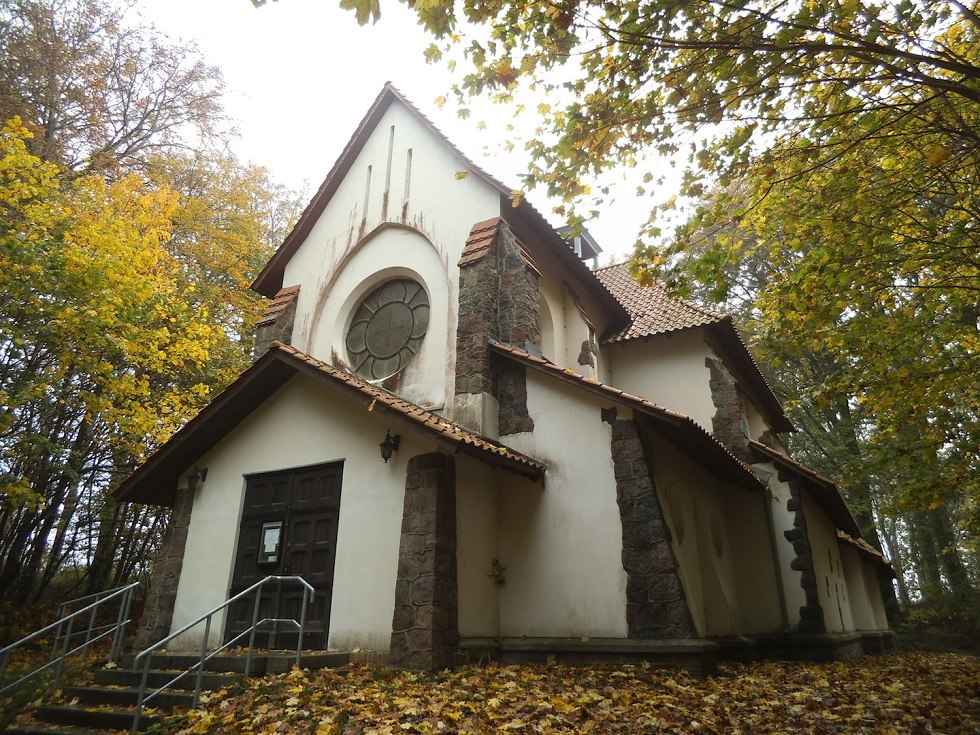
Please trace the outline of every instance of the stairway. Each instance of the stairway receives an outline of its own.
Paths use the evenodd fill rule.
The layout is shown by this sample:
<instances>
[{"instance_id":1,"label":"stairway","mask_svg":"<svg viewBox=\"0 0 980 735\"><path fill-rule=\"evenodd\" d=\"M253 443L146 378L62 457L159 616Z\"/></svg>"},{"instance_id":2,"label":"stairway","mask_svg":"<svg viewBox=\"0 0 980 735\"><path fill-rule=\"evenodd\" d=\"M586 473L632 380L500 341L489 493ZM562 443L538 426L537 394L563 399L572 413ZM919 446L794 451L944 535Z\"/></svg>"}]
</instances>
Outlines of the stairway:
<instances>
[{"instance_id":1,"label":"stairway","mask_svg":"<svg viewBox=\"0 0 980 735\"><path fill-rule=\"evenodd\" d=\"M133 669L132 656L123 656L120 668L101 668L93 671L93 682L90 686L64 688L59 702L40 705L32 714L32 721L26 724L12 724L4 731L9 735L105 735L110 732L129 731L132 725L142 672ZM192 707L197 674L191 673L147 703L152 712L142 714L139 730L144 730L176 709ZM246 658L244 654L219 655L209 661L202 679L202 691L213 691L234 685L244 679ZM165 684L200 660L198 656L173 653L160 653L152 655L147 687L149 692ZM286 672L295 664L295 652L256 652L253 656L250 675L257 676ZM349 663L350 655L342 653L310 652L301 657L302 668L335 668Z\"/></svg>"}]
</instances>

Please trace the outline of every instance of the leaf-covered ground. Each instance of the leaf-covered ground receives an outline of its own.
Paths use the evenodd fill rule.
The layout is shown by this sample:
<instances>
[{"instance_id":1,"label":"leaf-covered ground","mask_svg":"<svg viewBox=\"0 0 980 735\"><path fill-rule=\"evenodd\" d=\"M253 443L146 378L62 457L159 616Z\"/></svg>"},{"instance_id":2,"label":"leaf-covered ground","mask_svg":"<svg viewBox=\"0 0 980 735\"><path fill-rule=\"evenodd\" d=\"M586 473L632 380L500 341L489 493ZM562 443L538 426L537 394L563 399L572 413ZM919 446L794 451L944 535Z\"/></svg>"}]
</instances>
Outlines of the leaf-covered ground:
<instances>
[{"instance_id":1,"label":"leaf-covered ground","mask_svg":"<svg viewBox=\"0 0 980 735\"><path fill-rule=\"evenodd\" d=\"M717 675L705 678L642 666L592 667L492 665L430 675L406 673L358 665L345 672L300 671L254 680L242 691L212 693L200 708L169 722L163 732L185 735L209 733L260 733L330 735L508 733L663 733L790 734L870 733L892 735L911 733L980 733L980 658L953 654L904 653L822 664L777 662L722 665Z\"/></svg>"}]
</instances>

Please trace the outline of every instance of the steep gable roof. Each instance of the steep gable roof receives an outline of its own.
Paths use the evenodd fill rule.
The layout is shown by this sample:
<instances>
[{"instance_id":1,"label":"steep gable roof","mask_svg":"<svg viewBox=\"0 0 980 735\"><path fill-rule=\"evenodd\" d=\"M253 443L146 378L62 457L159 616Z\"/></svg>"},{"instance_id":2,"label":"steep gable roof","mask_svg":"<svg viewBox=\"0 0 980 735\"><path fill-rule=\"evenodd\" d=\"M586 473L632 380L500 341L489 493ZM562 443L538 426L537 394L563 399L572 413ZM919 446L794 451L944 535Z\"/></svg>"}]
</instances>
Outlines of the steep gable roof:
<instances>
[{"instance_id":1,"label":"steep gable roof","mask_svg":"<svg viewBox=\"0 0 980 735\"><path fill-rule=\"evenodd\" d=\"M626 322L627 312L622 306L596 278L590 269L538 211L522 197L515 207L511 200L514 189L507 186L475 163L458 148L392 84L388 81L367 112L339 157L288 236L251 285L252 289L268 297L274 297L283 285L283 275L286 265L308 235L352 166L370 136L392 103L400 103L475 175L499 193L502 203L506 202L506 220L527 227L536 233L543 243L556 257L610 313L614 322Z\"/></svg>"},{"instance_id":2,"label":"steep gable roof","mask_svg":"<svg viewBox=\"0 0 980 735\"><path fill-rule=\"evenodd\" d=\"M698 327L706 328L734 365L746 390L755 400L775 432L792 432L796 429L786 416L781 404L742 340L729 315L668 294L665 287L659 281L643 287L630 273L628 262L601 268L596 271L597 277L629 313L631 322L624 328L603 338L604 344L615 344Z\"/></svg>"},{"instance_id":3,"label":"steep gable roof","mask_svg":"<svg viewBox=\"0 0 980 735\"><path fill-rule=\"evenodd\" d=\"M487 463L535 480L542 478L547 468L546 464L491 440L477 435L431 412L405 400L352 374L318 360L290 346L275 341L271 348L153 454L112 492L118 500L165 505L173 503L180 473L199 457L210 449L297 373L309 376L326 388L351 397L375 411L387 411L386 416L395 424L435 441L440 450L446 453L463 453Z\"/></svg>"},{"instance_id":4,"label":"steep gable roof","mask_svg":"<svg viewBox=\"0 0 980 735\"><path fill-rule=\"evenodd\" d=\"M629 394L617 388L597 382L513 346L491 340L491 348L495 354L517 362L581 389L625 405L649 418L651 427L669 442L723 479L746 489L759 490L764 487L755 473L691 418L658 405L643 398Z\"/></svg>"}]
</instances>

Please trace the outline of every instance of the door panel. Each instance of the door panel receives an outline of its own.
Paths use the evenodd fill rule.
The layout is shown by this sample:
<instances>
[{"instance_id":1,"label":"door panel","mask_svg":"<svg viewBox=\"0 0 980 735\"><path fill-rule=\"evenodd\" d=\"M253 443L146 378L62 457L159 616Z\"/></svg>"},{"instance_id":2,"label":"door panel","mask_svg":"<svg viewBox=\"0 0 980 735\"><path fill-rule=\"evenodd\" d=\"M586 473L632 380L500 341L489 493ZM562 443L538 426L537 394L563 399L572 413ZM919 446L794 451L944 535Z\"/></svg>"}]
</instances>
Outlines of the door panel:
<instances>
[{"instance_id":1,"label":"door panel","mask_svg":"<svg viewBox=\"0 0 980 735\"><path fill-rule=\"evenodd\" d=\"M325 648L328 636L339 513L342 462L269 474L247 477L239 543L231 592L235 594L269 575L299 575L314 587L314 596L308 607L304 648ZM304 589L299 584L270 584L262 592L258 618L282 618L300 620ZM225 641L250 627L254 612L254 596L232 605L229 611ZM282 522L280 547L274 561L262 562L260 558L263 524ZM260 646L295 647L296 637L294 626L281 626L275 636L264 633L255 637ZM247 645L247 637L238 644Z\"/></svg>"}]
</instances>

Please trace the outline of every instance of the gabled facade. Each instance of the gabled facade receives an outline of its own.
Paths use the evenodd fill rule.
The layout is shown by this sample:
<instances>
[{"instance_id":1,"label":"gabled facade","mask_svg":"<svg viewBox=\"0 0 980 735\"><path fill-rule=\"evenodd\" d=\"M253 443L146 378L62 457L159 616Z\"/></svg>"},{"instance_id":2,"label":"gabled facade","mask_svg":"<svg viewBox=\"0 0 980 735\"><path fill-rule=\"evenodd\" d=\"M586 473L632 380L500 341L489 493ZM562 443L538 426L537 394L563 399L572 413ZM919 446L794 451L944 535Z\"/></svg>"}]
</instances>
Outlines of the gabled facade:
<instances>
[{"instance_id":1,"label":"gabled facade","mask_svg":"<svg viewBox=\"0 0 980 735\"><path fill-rule=\"evenodd\" d=\"M403 667L432 669L472 658L650 658L708 669L720 652L842 655L881 647L888 635L877 580L891 569L864 541L833 485L786 457L777 436L792 427L727 317L636 284L621 265L593 271L528 203L511 203L510 190L467 159L391 86L385 87L286 241L252 285L271 300L257 331L255 363L119 487L118 499L172 506L176 510L140 628L143 643L159 639L267 574L299 574L315 585L309 642L316 647L361 651ZM211 645L243 628L243 612L233 609L212 634ZM287 594L264 603L276 617L295 617L297 600ZM206 468L205 480L192 489L187 476ZM378 444L385 439L392 454L382 461ZM192 631L182 644L200 645Z\"/></svg>"}]
</instances>

